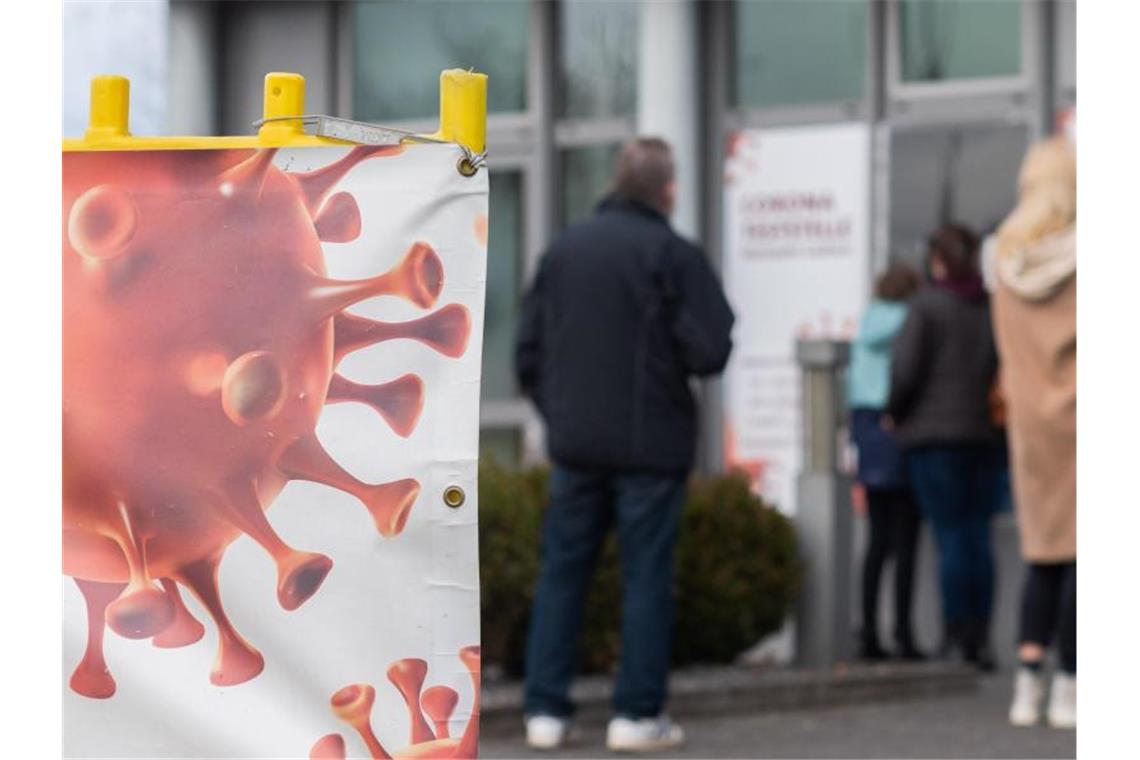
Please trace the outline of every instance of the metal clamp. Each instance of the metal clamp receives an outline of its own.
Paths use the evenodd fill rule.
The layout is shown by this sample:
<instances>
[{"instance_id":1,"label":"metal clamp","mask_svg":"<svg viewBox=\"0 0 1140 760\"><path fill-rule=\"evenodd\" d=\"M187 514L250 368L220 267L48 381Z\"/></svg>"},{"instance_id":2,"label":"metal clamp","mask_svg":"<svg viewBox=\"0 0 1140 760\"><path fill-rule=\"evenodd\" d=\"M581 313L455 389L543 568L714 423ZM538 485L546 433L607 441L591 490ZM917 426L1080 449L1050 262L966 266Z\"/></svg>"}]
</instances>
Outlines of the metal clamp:
<instances>
[{"instance_id":1,"label":"metal clamp","mask_svg":"<svg viewBox=\"0 0 1140 760\"><path fill-rule=\"evenodd\" d=\"M256 130L267 123L278 121L299 121L305 126L311 128L316 136L345 141L363 145L399 145L405 142L432 144L457 144L464 154L456 166L459 173L466 177L474 176L486 162L487 152L475 153L465 146L406 130L320 114L305 114L298 116L284 116L265 118L254 121L252 125Z\"/></svg>"}]
</instances>

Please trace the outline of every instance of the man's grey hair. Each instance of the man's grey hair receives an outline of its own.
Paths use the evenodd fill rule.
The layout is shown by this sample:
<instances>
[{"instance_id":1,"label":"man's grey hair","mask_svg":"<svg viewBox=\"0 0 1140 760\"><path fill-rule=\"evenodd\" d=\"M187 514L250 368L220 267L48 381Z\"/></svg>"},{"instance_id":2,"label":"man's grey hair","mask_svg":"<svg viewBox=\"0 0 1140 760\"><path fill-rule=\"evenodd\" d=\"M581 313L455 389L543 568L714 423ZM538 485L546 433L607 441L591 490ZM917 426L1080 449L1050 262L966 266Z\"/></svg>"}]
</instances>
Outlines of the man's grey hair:
<instances>
[{"instance_id":1,"label":"man's grey hair","mask_svg":"<svg viewBox=\"0 0 1140 760\"><path fill-rule=\"evenodd\" d=\"M674 180L675 168L671 148L666 141L658 137L637 137L623 145L615 160L614 179L612 194L615 198L639 202L664 212L665 187Z\"/></svg>"}]
</instances>

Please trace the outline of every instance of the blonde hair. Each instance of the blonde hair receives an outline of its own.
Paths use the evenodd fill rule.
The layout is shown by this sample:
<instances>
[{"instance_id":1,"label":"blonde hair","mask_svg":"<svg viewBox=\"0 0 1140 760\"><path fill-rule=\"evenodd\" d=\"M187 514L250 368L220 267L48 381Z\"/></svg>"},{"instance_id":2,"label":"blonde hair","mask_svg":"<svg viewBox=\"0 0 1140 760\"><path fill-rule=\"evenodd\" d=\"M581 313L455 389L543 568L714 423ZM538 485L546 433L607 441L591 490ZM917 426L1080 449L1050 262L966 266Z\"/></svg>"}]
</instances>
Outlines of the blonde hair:
<instances>
[{"instance_id":1,"label":"blonde hair","mask_svg":"<svg viewBox=\"0 0 1140 760\"><path fill-rule=\"evenodd\" d=\"M998 256L1012 255L1039 240L1069 228L1076 221L1076 161L1075 150L1071 142L1063 136L1056 136L1033 145L1026 155L1020 171L1018 204L998 229L996 249Z\"/></svg>"}]
</instances>

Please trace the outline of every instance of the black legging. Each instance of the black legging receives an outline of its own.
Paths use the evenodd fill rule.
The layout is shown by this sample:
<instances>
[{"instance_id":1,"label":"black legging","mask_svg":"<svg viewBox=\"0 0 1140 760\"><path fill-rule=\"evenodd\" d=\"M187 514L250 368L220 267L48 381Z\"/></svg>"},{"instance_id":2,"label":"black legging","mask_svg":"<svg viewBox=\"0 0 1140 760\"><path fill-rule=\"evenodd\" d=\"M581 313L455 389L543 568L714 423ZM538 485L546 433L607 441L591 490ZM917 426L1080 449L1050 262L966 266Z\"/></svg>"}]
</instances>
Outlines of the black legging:
<instances>
[{"instance_id":1,"label":"black legging","mask_svg":"<svg viewBox=\"0 0 1140 760\"><path fill-rule=\"evenodd\" d=\"M1061 667L1066 673L1075 674L1077 658L1076 635L1077 616L1076 595L1076 561L1066 563L1046 564L1030 563L1022 598L1020 642L1025 643L1034 643L1048 648L1056 634Z\"/></svg>"},{"instance_id":2,"label":"black legging","mask_svg":"<svg viewBox=\"0 0 1140 760\"><path fill-rule=\"evenodd\" d=\"M920 515L909 489L894 489L888 490L868 489L867 493L870 524L870 537L863 570L863 631L865 636L873 636L877 630L879 588L882 569L887 559L893 554L895 558L895 639L900 644L913 644L911 621L912 592Z\"/></svg>"}]
</instances>

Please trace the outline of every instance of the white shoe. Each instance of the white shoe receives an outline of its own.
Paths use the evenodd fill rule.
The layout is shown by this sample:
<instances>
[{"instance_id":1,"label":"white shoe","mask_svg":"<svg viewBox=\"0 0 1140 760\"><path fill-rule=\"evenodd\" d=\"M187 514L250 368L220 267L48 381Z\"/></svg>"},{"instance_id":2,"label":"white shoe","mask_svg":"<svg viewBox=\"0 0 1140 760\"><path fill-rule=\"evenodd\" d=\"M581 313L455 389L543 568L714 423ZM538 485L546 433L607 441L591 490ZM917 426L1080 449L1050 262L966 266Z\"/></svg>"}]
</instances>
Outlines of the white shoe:
<instances>
[{"instance_id":1,"label":"white shoe","mask_svg":"<svg viewBox=\"0 0 1140 760\"><path fill-rule=\"evenodd\" d=\"M1047 713L1047 719L1050 726L1054 728L1065 729L1075 729L1077 720L1077 688L1076 677L1059 671L1054 676Z\"/></svg>"},{"instance_id":2,"label":"white shoe","mask_svg":"<svg viewBox=\"0 0 1140 760\"><path fill-rule=\"evenodd\" d=\"M655 718L633 719L618 717L613 718L608 725L606 741L608 750L620 752L643 752L678 747L684 742L684 732L679 726L666 716L662 715Z\"/></svg>"},{"instance_id":3,"label":"white shoe","mask_svg":"<svg viewBox=\"0 0 1140 760\"><path fill-rule=\"evenodd\" d=\"M545 715L536 715L527 718L525 722L527 746L535 749L550 750L560 748L565 742L567 737L569 724L566 719Z\"/></svg>"},{"instance_id":4,"label":"white shoe","mask_svg":"<svg viewBox=\"0 0 1140 760\"><path fill-rule=\"evenodd\" d=\"M1045 691L1044 679L1041 674L1024 667L1019 667L1015 675L1014 694L1009 713L1009 720L1012 725L1022 727L1034 726L1040 722L1041 714L1041 707Z\"/></svg>"}]
</instances>

